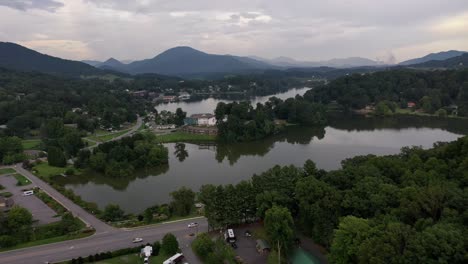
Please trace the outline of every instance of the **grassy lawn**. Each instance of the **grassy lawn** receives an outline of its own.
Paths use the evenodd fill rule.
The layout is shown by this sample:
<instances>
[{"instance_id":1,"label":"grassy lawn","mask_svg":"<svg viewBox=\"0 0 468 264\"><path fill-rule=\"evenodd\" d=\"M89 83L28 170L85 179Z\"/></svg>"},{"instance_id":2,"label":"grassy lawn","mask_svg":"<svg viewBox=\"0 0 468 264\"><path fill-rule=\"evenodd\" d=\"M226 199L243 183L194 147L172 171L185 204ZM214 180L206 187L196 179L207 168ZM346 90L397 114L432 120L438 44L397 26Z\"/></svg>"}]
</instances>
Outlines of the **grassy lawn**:
<instances>
[{"instance_id":1,"label":"grassy lawn","mask_svg":"<svg viewBox=\"0 0 468 264\"><path fill-rule=\"evenodd\" d=\"M41 143L41 140L39 139L31 139L29 140L22 140L22 143L21 141L24 150L38 150Z\"/></svg>"},{"instance_id":2,"label":"grassy lawn","mask_svg":"<svg viewBox=\"0 0 468 264\"><path fill-rule=\"evenodd\" d=\"M211 142L216 141L216 136L212 135L210 135L192 134L178 131L179 132L176 132L164 135L156 136L157 141L161 143L182 142Z\"/></svg>"},{"instance_id":3,"label":"grassy lawn","mask_svg":"<svg viewBox=\"0 0 468 264\"><path fill-rule=\"evenodd\" d=\"M14 175L15 179L16 177L17 182L17 186L25 186L31 184L31 181L23 175L17 173L15 174Z\"/></svg>"},{"instance_id":4,"label":"grassy lawn","mask_svg":"<svg viewBox=\"0 0 468 264\"><path fill-rule=\"evenodd\" d=\"M43 162L39 164L35 166L34 165L33 171L37 171L35 174L41 177L49 178L49 177L62 174L69 168L73 168L75 170L75 174L80 174L80 171L72 166L71 165L67 165L67 167L58 167L50 166L47 162Z\"/></svg>"},{"instance_id":5,"label":"grassy lawn","mask_svg":"<svg viewBox=\"0 0 468 264\"><path fill-rule=\"evenodd\" d=\"M93 140L96 141L101 142L105 142L114 139L114 138L122 135L131 130L129 129L125 130L124 130L113 133L102 135L97 135L89 136L88 138Z\"/></svg>"},{"instance_id":6,"label":"grassy lawn","mask_svg":"<svg viewBox=\"0 0 468 264\"><path fill-rule=\"evenodd\" d=\"M1 169L0 170L0 175L7 174L17 173L16 172L14 169L10 168L3 168Z\"/></svg>"},{"instance_id":7,"label":"grassy lawn","mask_svg":"<svg viewBox=\"0 0 468 264\"><path fill-rule=\"evenodd\" d=\"M138 254L128 254L130 255L125 255L118 257L101 261L97 262L94 263L98 264L127 264L143 263L143 258L139 257ZM161 264L169 257L162 254L158 255L160 256L153 256L149 258L149 262L153 264Z\"/></svg>"},{"instance_id":8,"label":"grassy lawn","mask_svg":"<svg viewBox=\"0 0 468 264\"><path fill-rule=\"evenodd\" d=\"M95 145L98 144L94 141L91 141L91 140L87 138L83 138L83 140L87 142L90 147Z\"/></svg>"}]
</instances>

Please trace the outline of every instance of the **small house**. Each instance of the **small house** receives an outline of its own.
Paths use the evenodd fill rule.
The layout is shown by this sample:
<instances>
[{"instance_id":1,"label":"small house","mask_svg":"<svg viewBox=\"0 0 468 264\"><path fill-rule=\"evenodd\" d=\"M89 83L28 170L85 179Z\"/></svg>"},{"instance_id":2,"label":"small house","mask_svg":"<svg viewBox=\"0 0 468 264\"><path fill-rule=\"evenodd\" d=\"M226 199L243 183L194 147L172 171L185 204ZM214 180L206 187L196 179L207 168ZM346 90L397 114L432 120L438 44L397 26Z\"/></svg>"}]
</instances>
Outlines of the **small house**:
<instances>
[{"instance_id":1,"label":"small house","mask_svg":"<svg viewBox=\"0 0 468 264\"><path fill-rule=\"evenodd\" d=\"M269 245L266 241L262 239L258 239L257 241L256 239L256 247L257 251L261 254L267 254L271 249Z\"/></svg>"},{"instance_id":2,"label":"small house","mask_svg":"<svg viewBox=\"0 0 468 264\"><path fill-rule=\"evenodd\" d=\"M179 95L179 100L186 100L190 99L190 94L186 92L181 92Z\"/></svg>"},{"instance_id":3,"label":"small house","mask_svg":"<svg viewBox=\"0 0 468 264\"><path fill-rule=\"evenodd\" d=\"M407 104L407 108L412 108L416 107L416 103L414 102L408 102Z\"/></svg>"}]
</instances>

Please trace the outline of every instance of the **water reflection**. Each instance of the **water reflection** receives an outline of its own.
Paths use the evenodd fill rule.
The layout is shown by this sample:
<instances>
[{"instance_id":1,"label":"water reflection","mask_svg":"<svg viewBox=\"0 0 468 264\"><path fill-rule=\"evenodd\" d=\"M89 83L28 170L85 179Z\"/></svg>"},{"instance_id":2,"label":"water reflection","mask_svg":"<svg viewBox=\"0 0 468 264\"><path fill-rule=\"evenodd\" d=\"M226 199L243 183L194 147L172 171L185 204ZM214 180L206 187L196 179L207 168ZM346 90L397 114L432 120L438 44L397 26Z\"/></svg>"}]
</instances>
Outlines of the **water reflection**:
<instances>
[{"instance_id":1,"label":"water reflection","mask_svg":"<svg viewBox=\"0 0 468 264\"><path fill-rule=\"evenodd\" d=\"M330 125L324 128L298 127L290 127L284 132L259 141L236 144L166 144L169 150L169 164L154 171L140 172L129 178L111 178L101 175L86 173L79 176L59 177L57 181L89 201L94 202L102 208L111 203L119 204L125 211L135 213L155 204L168 203L171 192L182 186L198 190L202 184L228 184L250 179L254 173L260 173L276 165L291 165L302 166L307 159L313 160L320 169L331 170L339 168L342 160L353 156L370 154L381 155L397 154L403 146L417 145L428 148L438 141L452 141L464 134L468 134L468 124L465 120L454 122L450 120L431 119L415 117L395 117L382 119L355 117L335 117L330 120Z\"/></svg>"},{"instance_id":2,"label":"water reflection","mask_svg":"<svg viewBox=\"0 0 468 264\"><path fill-rule=\"evenodd\" d=\"M141 169L135 172L134 174L127 177L109 177L104 174L91 171L85 171L79 175L65 176L54 176L53 181L59 184L64 185L72 184L73 185L81 185L91 183L98 185L106 185L112 187L112 189L119 191L123 191L127 189L127 188L131 182L137 179L144 179L151 176L156 176L167 173L169 169L169 165L165 164L160 166L156 168L145 169Z\"/></svg>"},{"instance_id":3,"label":"water reflection","mask_svg":"<svg viewBox=\"0 0 468 264\"><path fill-rule=\"evenodd\" d=\"M262 157L266 155L270 150L274 148L275 143L280 142L286 142L290 144L300 144L305 145L310 144L314 137L319 140L324 138L325 134L325 128L304 127L294 126L278 134L267 138L263 140L233 144L221 144L215 145L216 153L216 160L223 163L224 159L228 160L230 165L234 165L242 156L257 156Z\"/></svg>"}]
</instances>

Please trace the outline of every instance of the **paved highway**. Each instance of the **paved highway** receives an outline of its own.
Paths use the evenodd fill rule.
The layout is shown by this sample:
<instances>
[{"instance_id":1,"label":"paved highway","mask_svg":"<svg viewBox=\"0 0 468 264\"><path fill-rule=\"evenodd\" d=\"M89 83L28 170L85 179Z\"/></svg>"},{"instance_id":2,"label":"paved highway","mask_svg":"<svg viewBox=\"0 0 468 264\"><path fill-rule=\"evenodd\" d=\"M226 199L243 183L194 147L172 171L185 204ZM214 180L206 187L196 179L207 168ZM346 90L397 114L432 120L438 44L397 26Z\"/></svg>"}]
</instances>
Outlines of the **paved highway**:
<instances>
[{"instance_id":1,"label":"paved highway","mask_svg":"<svg viewBox=\"0 0 468 264\"><path fill-rule=\"evenodd\" d=\"M194 237L189 235L198 232L203 232L207 231L207 222L205 218L190 219L165 223L137 228L127 229L119 229L111 226L103 222L67 198L45 182L27 170L23 169L20 163L13 166L9 166L30 179L34 186L38 187L47 193L86 224L93 227L96 231L94 235L86 238L67 241L21 249L4 252L0 253L0 264L13 263L30 264L65 261L73 258L84 257L98 253L136 246L139 245L132 243L133 238L140 237L144 239L143 244L161 240L166 233L172 233L177 236L179 243L181 249L189 263L200 263L191 250L190 245ZM123 137L134 134L142 124L142 120L139 116L136 125L129 131L123 135L112 139L117 140ZM198 230L194 229L188 229L187 224L195 221L199 224Z\"/></svg>"},{"instance_id":2,"label":"paved highway","mask_svg":"<svg viewBox=\"0 0 468 264\"><path fill-rule=\"evenodd\" d=\"M57 262L79 257L87 257L88 255L130 247L139 245L132 243L132 239L136 237L140 237L144 239L143 244L147 242L151 243L161 239L165 234L170 232L177 236L181 249L189 263L200 263L197 258L193 255L189 245L194 238L188 235L195 232L195 229L190 229L186 226L191 222L196 221L200 224L198 231L203 232L207 231L207 222L203 217L195 220L186 220L168 223L128 230L118 229L111 231L98 233L90 237L51 244L16 250L0 253L0 263L12 263L31 264L51 262Z\"/></svg>"}]
</instances>

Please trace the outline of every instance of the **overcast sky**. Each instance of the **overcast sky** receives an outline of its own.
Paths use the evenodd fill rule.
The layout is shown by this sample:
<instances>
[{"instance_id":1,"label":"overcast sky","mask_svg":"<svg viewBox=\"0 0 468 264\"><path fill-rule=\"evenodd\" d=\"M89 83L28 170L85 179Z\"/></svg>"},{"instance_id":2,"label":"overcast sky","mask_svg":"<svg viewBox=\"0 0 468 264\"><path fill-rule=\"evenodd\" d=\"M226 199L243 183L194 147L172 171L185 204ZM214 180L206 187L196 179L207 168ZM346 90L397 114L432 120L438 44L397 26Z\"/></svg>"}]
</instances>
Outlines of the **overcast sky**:
<instances>
[{"instance_id":1,"label":"overcast sky","mask_svg":"<svg viewBox=\"0 0 468 264\"><path fill-rule=\"evenodd\" d=\"M47 54L70 59L105 59L112 57L119 59L137 59L150 58L167 49L176 46L189 46L209 53L243 55L254 55L269 58L284 56L302 60L321 60L354 56L358 56L387 61L393 58L400 61L434 52L453 49L468 50L468 0L233 0L0 0L0 40L18 43Z\"/></svg>"}]
</instances>

